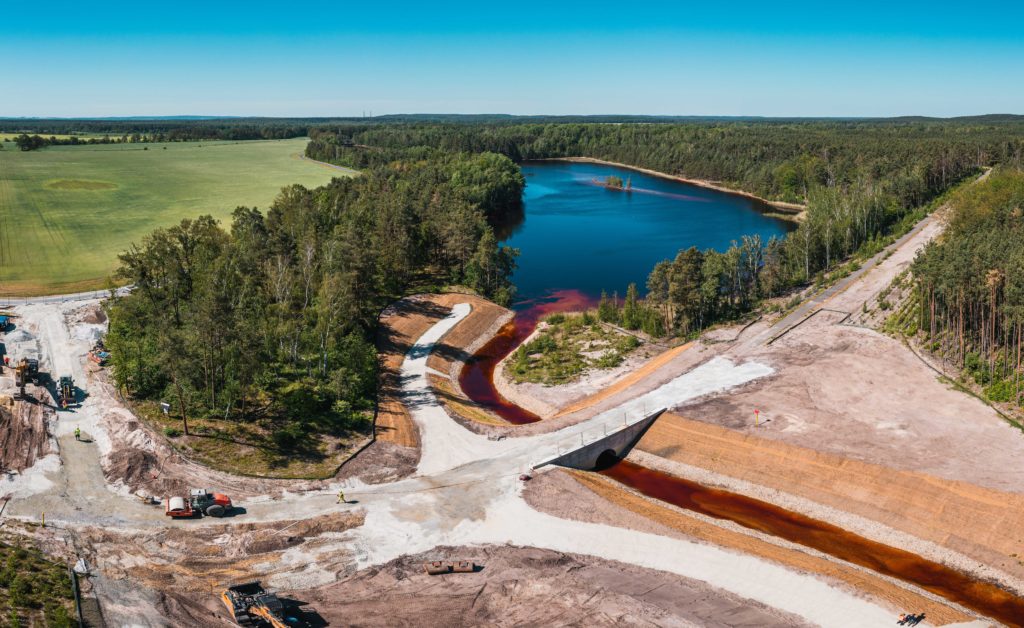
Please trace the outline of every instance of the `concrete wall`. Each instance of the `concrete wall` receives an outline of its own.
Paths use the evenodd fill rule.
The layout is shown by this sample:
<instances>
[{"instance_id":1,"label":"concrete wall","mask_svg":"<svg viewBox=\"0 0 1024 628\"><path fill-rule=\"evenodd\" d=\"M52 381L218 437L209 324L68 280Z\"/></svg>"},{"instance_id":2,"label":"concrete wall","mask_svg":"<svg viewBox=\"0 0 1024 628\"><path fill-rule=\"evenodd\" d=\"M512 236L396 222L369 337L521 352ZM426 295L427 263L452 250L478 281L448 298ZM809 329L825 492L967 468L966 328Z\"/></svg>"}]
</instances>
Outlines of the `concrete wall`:
<instances>
[{"instance_id":1,"label":"concrete wall","mask_svg":"<svg viewBox=\"0 0 1024 628\"><path fill-rule=\"evenodd\" d=\"M593 470L598 467L598 461L603 454L609 452L617 458L624 458L666 409L661 409L636 422L622 429L544 463L534 466L538 468L550 464L583 470Z\"/></svg>"}]
</instances>

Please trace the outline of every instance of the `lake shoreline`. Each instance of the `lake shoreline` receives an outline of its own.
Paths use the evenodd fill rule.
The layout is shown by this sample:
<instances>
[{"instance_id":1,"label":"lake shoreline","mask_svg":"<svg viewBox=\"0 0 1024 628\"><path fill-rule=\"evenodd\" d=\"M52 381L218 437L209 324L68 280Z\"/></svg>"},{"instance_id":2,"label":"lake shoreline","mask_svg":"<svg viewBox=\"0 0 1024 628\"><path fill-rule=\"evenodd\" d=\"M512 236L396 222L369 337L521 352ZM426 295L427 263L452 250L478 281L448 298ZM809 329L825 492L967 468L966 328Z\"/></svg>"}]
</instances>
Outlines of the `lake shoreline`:
<instances>
[{"instance_id":1,"label":"lake shoreline","mask_svg":"<svg viewBox=\"0 0 1024 628\"><path fill-rule=\"evenodd\" d=\"M755 200L777 209L779 213L762 212L774 217L795 222L800 222L807 207L806 205L766 199L744 191L719 185L709 180L689 178L670 174L650 169L612 161L588 157L562 157L556 158L530 159L526 162L554 162L587 163L617 167L664 179L693 185Z\"/></svg>"}]
</instances>

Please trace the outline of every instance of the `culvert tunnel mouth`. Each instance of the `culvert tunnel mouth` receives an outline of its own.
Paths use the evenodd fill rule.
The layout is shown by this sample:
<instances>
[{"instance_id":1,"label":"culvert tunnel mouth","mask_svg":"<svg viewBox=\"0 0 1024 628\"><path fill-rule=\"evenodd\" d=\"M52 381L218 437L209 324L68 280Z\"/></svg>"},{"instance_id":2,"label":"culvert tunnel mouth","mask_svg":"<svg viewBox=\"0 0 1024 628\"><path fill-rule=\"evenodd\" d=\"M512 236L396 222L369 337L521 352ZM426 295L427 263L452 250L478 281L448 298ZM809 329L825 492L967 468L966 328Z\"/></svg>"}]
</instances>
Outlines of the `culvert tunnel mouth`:
<instances>
[{"instance_id":1,"label":"culvert tunnel mouth","mask_svg":"<svg viewBox=\"0 0 1024 628\"><path fill-rule=\"evenodd\" d=\"M618 464L623 459L614 450L609 448L603 451L596 460L594 471L604 471Z\"/></svg>"}]
</instances>

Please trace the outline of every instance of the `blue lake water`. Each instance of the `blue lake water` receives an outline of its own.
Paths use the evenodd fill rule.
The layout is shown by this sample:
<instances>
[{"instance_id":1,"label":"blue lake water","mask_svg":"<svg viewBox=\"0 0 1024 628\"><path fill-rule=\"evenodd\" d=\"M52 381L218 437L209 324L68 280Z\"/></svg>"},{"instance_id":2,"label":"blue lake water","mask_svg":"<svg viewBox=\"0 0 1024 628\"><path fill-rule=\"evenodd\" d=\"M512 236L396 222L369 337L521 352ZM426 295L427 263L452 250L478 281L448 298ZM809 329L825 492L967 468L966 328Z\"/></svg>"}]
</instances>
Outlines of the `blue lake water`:
<instances>
[{"instance_id":1,"label":"blue lake water","mask_svg":"<svg viewBox=\"0 0 1024 628\"><path fill-rule=\"evenodd\" d=\"M693 247L723 250L743 235L760 234L765 241L772 236L782 236L793 228L793 223L765 215L766 206L754 200L615 167L593 164L558 162L527 162L521 166L527 183L524 193L524 220L505 237L504 243L522 250L514 277L520 299L532 299L563 290L576 290L593 297L602 291L624 293L628 284L634 281L643 293L647 275L658 261L675 256L679 250ZM606 189L594 181L611 175L632 180L632 193Z\"/></svg>"}]
</instances>

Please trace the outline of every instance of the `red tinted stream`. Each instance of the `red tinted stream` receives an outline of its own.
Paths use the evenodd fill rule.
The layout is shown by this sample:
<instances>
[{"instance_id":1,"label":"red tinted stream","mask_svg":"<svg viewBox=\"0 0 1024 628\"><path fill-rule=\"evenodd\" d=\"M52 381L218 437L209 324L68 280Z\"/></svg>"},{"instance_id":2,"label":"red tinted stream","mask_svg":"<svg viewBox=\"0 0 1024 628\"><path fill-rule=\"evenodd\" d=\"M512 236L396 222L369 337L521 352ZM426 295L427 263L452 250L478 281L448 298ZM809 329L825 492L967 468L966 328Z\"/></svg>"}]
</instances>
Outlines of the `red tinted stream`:
<instances>
[{"instance_id":1,"label":"red tinted stream","mask_svg":"<svg viewBox=\"0 0 1024 628\"><path fill-rule=\"evenodd\" d=\"M1024 628L1024 600L994 585L979 581L945 566L905 551L870 540L833 525L752 498L708 487L625 461L620 461L599 472L649 497L715 518L732 521L742 526L812 548L837 558L912 584L1011 626ZM470 398L515 425L537 422L541 418L502 397L492 382L495 367L534 331L539 321L548 314L586 309L595 305L595 300L578 291L559 291L546 298L519 304L515 319L503 327L496 336L477 352L460 374L460 386Z\"/></svg>"},{"instance_id":2,"label":"red tinted stream","mask_svg":"<svg viewBox=\"0 0 1024 628\"><path fill-rule=\"evenodd\" d=\"M604 469L601 473L650 497L715 518L729 520L746 527L815 549L840 559L910 583L1011 626L1024 627L1024 600L994 585L979 581L945 566L905 551L870 540L819 520L813 519L759 500L720 490L709 488L687 480L649 469L624 460Z\"/></svg>"},{"instance_id":3,"label":"red tinted stream","mask_svg":"<svg viewBox=\"0 0 1024 628\"><path fill-rule=\"evenodd\" d=\"M594 298L575 290L565 290L552 293L547 297L517 304L515 318L501 329L496 336L474 354L460 373L459 382L462 390L471 400L493 412L510 423L519 425L540 421L539 416L505 399L498 391L493 382L494 371L498 363L508 355L532 333L541 319L553 313L584 310L597 304Z\"/></svg>"}]
</instances>

